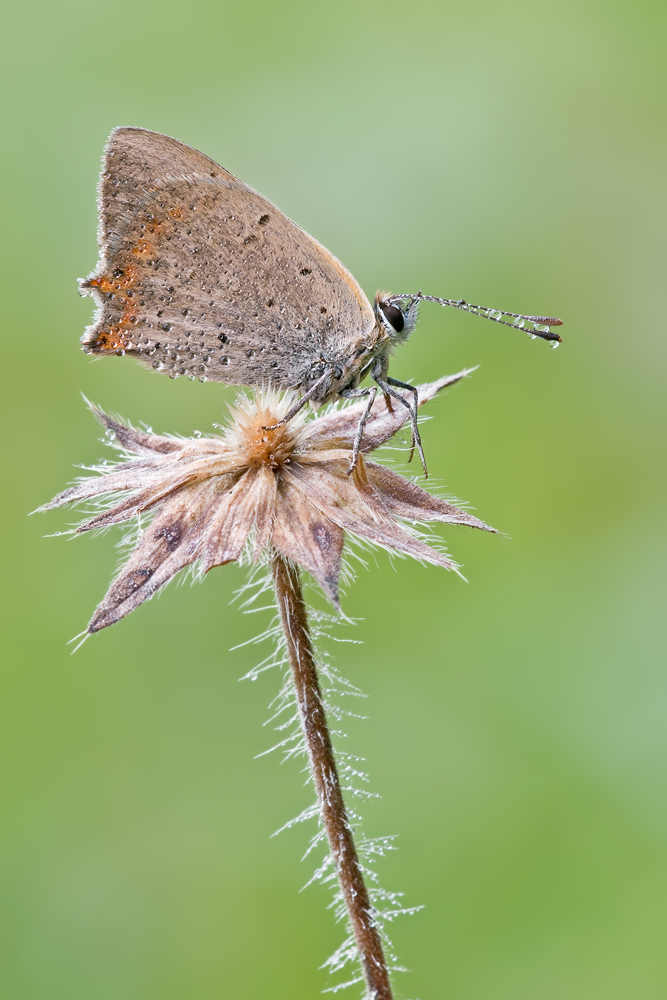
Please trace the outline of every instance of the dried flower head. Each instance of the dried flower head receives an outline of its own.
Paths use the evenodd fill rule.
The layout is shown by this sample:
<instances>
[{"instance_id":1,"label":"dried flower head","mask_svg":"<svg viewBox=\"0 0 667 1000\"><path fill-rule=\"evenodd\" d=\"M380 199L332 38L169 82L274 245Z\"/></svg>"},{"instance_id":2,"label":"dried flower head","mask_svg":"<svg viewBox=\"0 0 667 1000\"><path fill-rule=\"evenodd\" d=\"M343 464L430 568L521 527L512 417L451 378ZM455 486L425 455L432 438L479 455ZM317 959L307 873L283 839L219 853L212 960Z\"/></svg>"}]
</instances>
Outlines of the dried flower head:
<instances>
[{"instance_id":1,"label":"dried flower head","mask_svg":"<svg viewBox=\"0 0 667 1000\"><path fill-rule=\"evenodd\" d=\"M384 926L396 916L416 909L402 907L399 894L382 891L368 859L391 848L391 838L355 839L356 813L347 810L341 782L365 777L344 755L337 761L327 715L341 716L322 684L298 567L308 569L336 608L345 535L450 569L457 568L446 554L426 543L414 526L420 522L448 522L494 531L481 521L366 456L387 441L406 423L407 407L391 407L389 397L375 399L368 410L366 400L310 419L302 412L282 424L295 398L267 390L238 397L227 425L216 435L180 438L136 430L91 407L121 457L119 462L101 465L41 509L92 501L96 512L75 529L78 533L129 522L140 527L134 548L91 619L86 635L119 621L187 566L204 573L215 566L239 559L268 562L276 598L278 651L269 661L290 668L275 713L289 715L278 727L282 732L294 720L299 726L280 741L287 756L306 753L318 802L286 826L317 816L320 825L307 853L325 841L329 848L313 879L338 883L334 912L348 922L348 937L325 965L334 973L358 957L360 973L334 990L363 981L367 1000L393 1000L390 973L399 969ZM418 387L419 406L468 373L464 371ZM336 685L343 682L326 666L321 675ZM364 428L361 453L350 459L359 445L359 423ZM151 519L142 529L142 514ZM345 791L359 794L352 783Z\"/></svg>"},{"instance_id":2,"label":"dried flower head","mask_svg":"<svg viewBox=\"0 0 667 1000\"><path fill-rule=\"evenodd\" d=\"M80 533L129 521L145 513L154 516L88 624L87 633L96 632L120 620L186 567L196 564L202 571L240 559L243 553L256 562L270 547L310 572L334 606L339 607L338 586L345 532L366 541L452 570L457 567L447 556L425 543L407 522L448 522L494 531L477 518L435 496L390 469L360 456L350 476L350 454L364 401L309 420L301 413L288 423L267 430L284 416L293 400L266 389L252 399L240 395L222 434L182 439L140 431L120 423L93 406L93 413L113 437L113 444L125 454L118 464L96 467L97 475L84 478L40 510L96 499L102 509L75 529ZM365 426L362 452L367 454L388 441L405 422L408 411L403 407L389 408L382 397L375 402ZM420 405L468 373L464 371L418 387Z\"/></svg>"}]
</instances>

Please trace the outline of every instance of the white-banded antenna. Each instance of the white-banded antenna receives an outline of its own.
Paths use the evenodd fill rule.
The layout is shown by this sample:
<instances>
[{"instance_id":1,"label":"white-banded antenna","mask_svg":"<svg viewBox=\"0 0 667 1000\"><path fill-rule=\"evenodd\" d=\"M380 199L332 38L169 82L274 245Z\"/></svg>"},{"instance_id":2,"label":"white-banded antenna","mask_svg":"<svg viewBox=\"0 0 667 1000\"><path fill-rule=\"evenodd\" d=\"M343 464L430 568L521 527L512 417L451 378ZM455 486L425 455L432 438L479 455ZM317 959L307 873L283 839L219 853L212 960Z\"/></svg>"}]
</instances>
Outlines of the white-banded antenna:
<instances>
[{"instance_id":1,"label":"white-banded antenna","mask_svg":"<svg viewBox=\"0 0 667 1000\"><path fill-rule=\"evenodd\" d=\"M393 294L385 299L388 303L429 301L434 302L442 306L450 306L515 329L523 330L532 338L538 337L551 342L555 348L562 340L559 334L552 331L550 327L563 326L563 320L554 317L519 314L508 311L474 305L462 299L457 300L442 298L424 294L420 292L410 294Z\"/></svg>"}]
</instances>

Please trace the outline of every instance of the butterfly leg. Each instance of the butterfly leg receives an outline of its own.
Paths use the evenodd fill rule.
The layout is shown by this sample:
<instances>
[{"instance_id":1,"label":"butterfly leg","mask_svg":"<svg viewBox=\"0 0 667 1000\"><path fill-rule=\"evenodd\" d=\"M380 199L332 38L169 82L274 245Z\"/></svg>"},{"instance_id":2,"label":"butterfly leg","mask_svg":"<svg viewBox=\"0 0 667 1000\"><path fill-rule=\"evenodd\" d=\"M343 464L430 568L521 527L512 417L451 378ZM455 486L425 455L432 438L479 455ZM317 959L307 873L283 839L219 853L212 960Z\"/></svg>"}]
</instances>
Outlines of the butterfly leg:
<instances>
[{"instance_id":1,"label":"butterfly leg","mask_svg":"<svg viewBox=\"0 0 667 1000\"><path fill-rule=\"evenodd\" d=\"M429 478L418 426L417 414L418 400L418 392L417 388L388 376L384 377L380 374L373 373L372 377L386 395L389 395L401 402L410 411L412 431L413 449L416 445L422 464L425 478ZM413 403L409 402L393 387L406 389L413 393Z\"/></svg>"},{"instance_id":2,"label":"butterfly leg","mask_svg":"<svg viewBox=\"0 0 667 1000\"><path fill-rule=\"evenodd\" d=\"M354 438L351 462L347 474L351 475L356 466L361 447L364 427L370 414L374 402L378 391L377 387L352 390L343 390L339 395L349 398L355 398L368 396L368 402L358 422Z\"/></svg>"},{"instance_id":3,"label":"butterfly leg","mask_svg":"<svg viewBox=\"0 0 667 1000\"><path fill-rule=\"evenodd\" d=\"M275 424L263 427L264 430L273 430L291 420L316 393L317 389L329 378L333 370L332 368L328 368L325 372L297 402L292 406L284 417Z\"/></svg>"}]
</instances>

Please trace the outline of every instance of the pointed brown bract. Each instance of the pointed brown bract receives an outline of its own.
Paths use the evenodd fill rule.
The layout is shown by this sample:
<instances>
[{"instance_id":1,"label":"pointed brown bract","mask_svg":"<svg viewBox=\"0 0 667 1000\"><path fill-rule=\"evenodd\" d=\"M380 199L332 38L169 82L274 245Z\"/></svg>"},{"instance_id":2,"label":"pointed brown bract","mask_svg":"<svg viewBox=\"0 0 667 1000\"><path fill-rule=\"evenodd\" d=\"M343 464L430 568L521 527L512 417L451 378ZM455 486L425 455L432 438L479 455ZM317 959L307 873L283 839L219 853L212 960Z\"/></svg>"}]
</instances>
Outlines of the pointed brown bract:
<instances>
[{"instance_id":1,"label":"pointed brown bract","mask_svg":"<svg viewBox=\"0 0 667 1000\"><path fill-rule=\"evenodd\" d=\"M242 558L256 561L272 548L310 572L334 606L339 607L338 588L345 532L361 540L452 570L456 563L421 539L408 522L445 522L494 531L477 518L433 495L387 467L365 459L364 455L385 443L403 426L409 413L405 407L388 408L383 397L377 398L365 426L361 455L352 476L347 473L358 420L366 401L308 420L303 412L286 424L267 430L287 413L291 400L266 390L252 399L239 397L226 430L220 435L187 439L155 435L126 426L91 406L94 414L112 435L125 458L63 492L41 510L98 499L98 512L78 526L78 533L129 521L147 512L154 515L90 622L87 631L93 633L123 618L187 566L196 565L203 571ZM469 373L465 371L419 387L419 405Z\"/></svg>"}]
</instances>

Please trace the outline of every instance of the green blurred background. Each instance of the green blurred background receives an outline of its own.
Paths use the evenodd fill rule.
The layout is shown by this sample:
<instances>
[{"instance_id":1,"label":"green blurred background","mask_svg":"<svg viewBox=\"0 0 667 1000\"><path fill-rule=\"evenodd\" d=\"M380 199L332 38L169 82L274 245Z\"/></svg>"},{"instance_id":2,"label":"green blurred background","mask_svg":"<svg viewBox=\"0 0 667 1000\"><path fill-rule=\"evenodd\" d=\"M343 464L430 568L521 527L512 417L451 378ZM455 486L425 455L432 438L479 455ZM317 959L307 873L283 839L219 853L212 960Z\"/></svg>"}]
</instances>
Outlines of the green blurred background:
<instances>
[{"instance_id":1,"label":"green blurred background","mask_svg":"<svg viewBox=\"0 0 667 1000\"><path fill-rule=\"evenodd\" d=\"M419 331L395 359L393 374L422 381L478 363L480 371L432 405L424 433L432 474L509 538L443 531L469 580L380 555L346 592L345 611L361 621L338 632L364 645L336 647L338 668L369 694L368 721L350 723L347 749L364 755L380 800L365 807L368 834L397 833L400 850L382 863L383 882L426 909L395 924L394 943L409 972L396 978L396 996L432 1000L663 1000L667 989L666 687L662 640L661 408L665 359L665 5L647 0L369 3L79 2L17 4L7 15L3 51L3 279L4 533L3 910L2 996L15 1000L191 1000L316 997L329 981L318 967L341 939L321 887L298 893L313 867L299 863L307 831L268 836L311 799L298 767L255 756L272 744L265 722L279 677L239 685L237 681L268 649L228 650L265 627L269 616L246 617L229 601L245 577L235 565L212 572L202 586L173 588L71 656L66 641L83 628L115 569L115 537L42 538L73 520L61 512L25 517L105 451L79 392L108 409L166 432L208 431L233 393L219 386L156 377L124 358L92 363L77 348L93 303L77 298L75 280L96 265L95 187L102 147L111 127L130 123L169 133L206 152L274 201L342 259L366 289L417 290L566 318L561 350L464 315L424 305Z\"/></svg>"}]
</instances>

